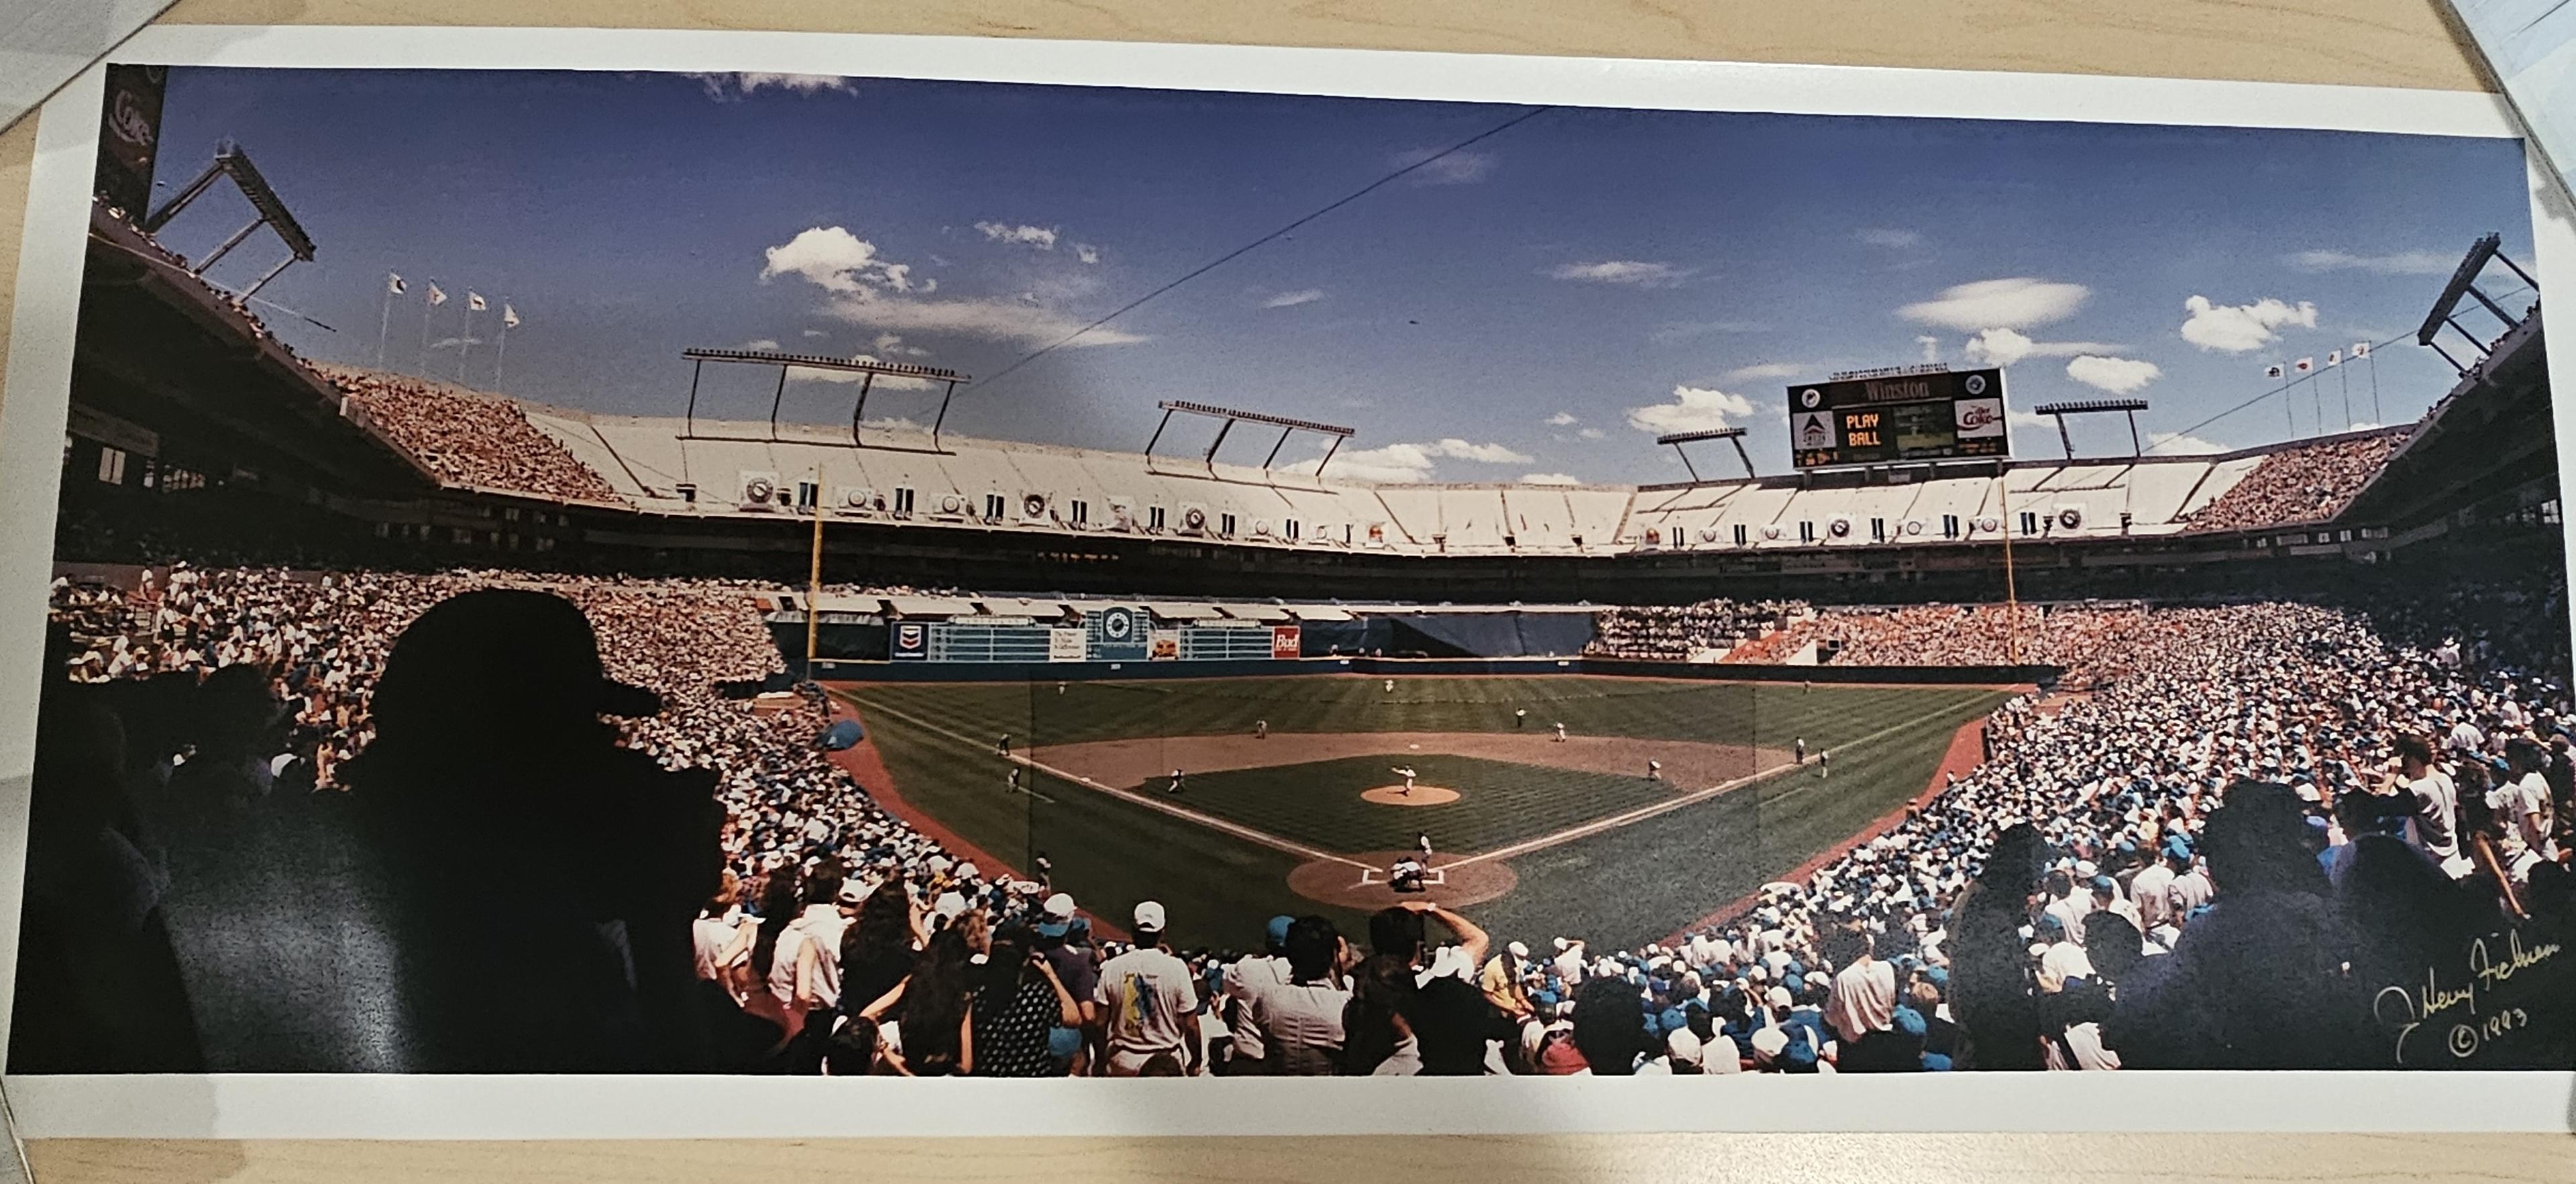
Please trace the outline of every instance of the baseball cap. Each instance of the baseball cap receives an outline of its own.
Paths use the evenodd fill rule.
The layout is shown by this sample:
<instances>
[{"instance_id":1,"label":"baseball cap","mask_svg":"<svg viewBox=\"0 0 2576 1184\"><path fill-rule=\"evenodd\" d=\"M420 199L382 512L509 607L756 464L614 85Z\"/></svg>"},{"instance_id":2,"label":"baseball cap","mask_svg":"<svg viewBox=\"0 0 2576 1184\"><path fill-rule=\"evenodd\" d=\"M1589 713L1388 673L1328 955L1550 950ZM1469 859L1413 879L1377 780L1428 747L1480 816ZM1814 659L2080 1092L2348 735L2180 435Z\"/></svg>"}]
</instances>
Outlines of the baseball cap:
<instances>
[{"instance_id":1,"label":"baseball cap","mask_svg":"<svg viewBox=\"0 0 2576 1184\"><path fill-rule=\"evenodd\" d=\"M1527 946L1521 942L1516 940L1509 943L1507 947L1508 952L1515 958L1527 959L1531 954Z\"/></svg>"},{"instance_id":2,"label":"baseball cap","mask_svg":"<svg viewBox=\"0 0 2576 1184\"><path fill-rule=\"evenodd\" d=\"M1767 1063L1778 1057L1788 1045L1788 1035L1779 1028L1766 1026L1754 1032L1751 1038L1751 1043L1756 1059Z\"/></svg>"},{"instance_id":3,"label":"baseball cap","mask_svg":"<svg viewBox=\"0 0 2576 1184\"><path fill-rule=\"evenodd\" d=\"M943 920L952 920L966 911L968 906L964 895L954 891L948 891L941 894L935 902L934 911Z\"/></svg>"},{"instance_id":4,"label":"baseball cap","mask_svg":"<svg viewBox=\"0 0 2576 1184\"><path fill-rule=\"evenodd\" d=\"M1686 1027L1678 1027L1669 1032L1665 1041L1668 1054L1676 1062L1695 1065L1702 1063L1704 1052L1703 1045L1698 1036Z\"/></svg>"},{"instance_id":5,"label":"baseball cap","mask_svg":"<svg viewBox=\"0 0 2576 1184\"><path fill-rule=\"evenodd\" d=\"M838 903L856 905L864 903L872 887L861 879L851 878L843 881L836 894Z\"/></svg>"},{"instance_id":6,"label":"baseball cap","mask_svg":"<svg viewBox=\"0 0 2576 1184\"><path fill-rule=\"evenodd\" d=\"M1921 1013L1912 1007L1901 1006L1894 1009L1892 1016L1892 1025L1894 1029L1909 1037L1920 1038L1924 1036L1928 1029L1927 1021Z\"/></svg>"},{"instance_id":7,"label":"baseball cap","mask_svg":"<svg viewBox=\"0 0 2576 1184\"><path fill-rule=\"evenodd\" d=\"M1167 917L1164 906L1154 901L1144 901L1136 906L1133 914L1134 928L1139 931L1159 933L1166 929Z\"/></svg>"},{"instance_id":8,"label":"baseball cap","mask_svg":"<svg viewBox=\"0 0 2576 1184\"><path fill-rule=\"evenodd\" d=\"M1058 892L1049 897L1043 904L1043 920L1036 927L1040 934L1050 937L1061 937L1066 935L1074 918L1076 907L1074 900L1069 894Z\"/></svg>"},{"instance_id":9,"label":"baseball cap","mask_svg":"<svg viewBox=\"0 0 2576 1184\"><path fill-rule=\"evenodd\" d=\"M1793 1005L1794 999L1791 993L1786 987L1774 986L1769 991L1765 998L1769 1005L1775 1007L1789 1007Z\"/></svg>"},{"instance_id":10,"label":"baseball cap","mask_svg":"<svg viewBox=\"0 0 2576 1184\"><path fill-rule=\"evenodd\" d=\"M1267 924L1266 935L1269 947L1273 949L1284 948L1289 930L1294 922L1292 917L1285 915L1279 915L1271 918Z\"/></svg>"}]
</instances>

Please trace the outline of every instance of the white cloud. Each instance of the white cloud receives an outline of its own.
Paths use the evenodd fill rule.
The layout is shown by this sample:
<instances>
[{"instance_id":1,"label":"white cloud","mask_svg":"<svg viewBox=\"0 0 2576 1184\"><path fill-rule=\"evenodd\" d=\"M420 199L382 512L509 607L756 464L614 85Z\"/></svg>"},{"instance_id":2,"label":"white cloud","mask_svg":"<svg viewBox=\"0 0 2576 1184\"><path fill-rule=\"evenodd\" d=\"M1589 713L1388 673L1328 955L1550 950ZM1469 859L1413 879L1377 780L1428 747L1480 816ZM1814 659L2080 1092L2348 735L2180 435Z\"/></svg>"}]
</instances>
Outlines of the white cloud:
<instances>
[{"instance_id":1,"label":"white cloud","mask_svg":"<svg viewBox=\"0 0 2576 1184\"><path fill-rule=\"evenodd\" d=\"M1034 346L1051 345L1082 328L1089 321L1017 300L962 299L934 300L859 297L836 301L827 310L832 316L872 329L921 333L949 333L1016 342ZM1067 348L1108 346L1144 341L1146 337L1104 325L1064 343Z\"/></svg>"},{"instance_id":2,"label":"white cloud","mask_svg":"<svg viewBox=\"0 0 2576 1184\"><path fill-rule=\"evenodd\" d=\"M1378 483L1408 483L1426 480L1436 463L1421 445L1398 443L1370 449L1345 449L1331 456L1331 471L1337 476ZM1323 458L1319 457L1291 467L1310 474L1316 471Z\"/></svg>"},{"instance_id":3,"label":"white cloud","mask_svg":"<svg viewBox=\"0 0 2576 1184\"><path fill-rule=\"evenodd\" d=\"M1010 224L992 221L978 221L973 226L990 241L1031 246L1043 250L1054 251L1060 232L1056 229L1024 224Z\"/></svg>"},{"instance_id":4,"label":"white cloud","mask_svg":"<svg viewBox=\"0 0 2576 1184\"><path fill-rule=\"evenodd\" d=\"M1332 456L1330 471L1336 476L1380 483L1422 482L1431 479L1437 461L1444 458L1496 464L1525 464L1534 459L1499 444L1479 444L1455 437L1427 443L1397 443L1369 449L1343 450ZM1289 467L1294 471L1312 474L1322 458L1317 457Z\"/></svg>"},{"instance_id":5,"label":"white cloud","mask_svg":"<svg viewBox=\"0 0 2576 1184\"><path fill-rule=\"evenodd\" d=\"M1407 178L1421 184L1441 185L1473 183L1485 179L1497 163L1495 154L1461 149L1433 159L1439 149L1424 148L1399 154L1390 161L1396 167L1422 166L1414 169Z\"/></svg>"},{"instance_id":6,"label":"white cloud","mask_svg":"<svg viewBox=\"0 0 2576 1184\"><path fill-rule=\"evenodd\" d=\"M2361 270L2386 275L2447 275L2457 267L2459 257L2418 250L2372 255L2358 254L2337 250L2307 250L2288 255L2288 262L2294 267L2308 271Z\"/></svg>"},{"instance_id":7,"label":"white cloud","mask_svg":"<svg viewBox=\"0 0 2576 1184\"><path fill-rule=\"evenodd\" d=\"M2228 451L2226 447L2202 438L2170 432L2155 432L2150 434L2147 451L2167 455L2187 455L2216 453Z\"/></svg>"},{"instance_id":8,"label":"white cloud","mask_svg":"<svg viewBox=\"0 0 2576 1184\"><path fill-rule=\"evenodd\" d=\"M1577 434L1580 438L1591 440L1603 439L1606 435L1605 430L1595 427L1586 427L1579 430Z\"/></svg>"},{"instance_id":9,"label":"white cloud","mask_svg":"<svg viewBox=\"0 0 2576 1184\"><path fill-rule=\"evenodd\" d=\"M916 357L927 356L930 351L924 348L907 344L900 335L892 333L880 333L873 341L873 347L879 355L890 357Z\"/></svg>"},{"instance_id":10,"label":"white cloud","mask_svg":"<svg viewBox=\"0 0 2576 1184\"><path fill-rule=\"evenodd\" d=\"M1871 228L1859 231L1856 236L1862 242L1868 245L1891 249L1904 249L1920 245L1922 238L1921 234L1911 230L1895 228Z\"/></svg>"},{"instance_id":11,"label":"white cloud","mask_svg":"<svg viewBox=\"0 0 2576 1184\"><path fill-rule=\"evenodd\" d=\"M1549 425L1559 427L1571 426L1580 422L1578 417L1568 412L1560 411L1549 416L1544 422Z\"/></svg>"},{"instance_id":12,"label":"white cloud","mask_svg":"<svg viewBox=\"0 0 2576 1184\"><path fill-rule=\"evenodd\" d=\"M874 245L840 226L808 228L783 245L768 248L760 277L764 282L783 276L801 277L834 296L822 310L838 319L885 333L948 333L1036 345L1051 345L1084 327L1087 321L1054 309L1032 296L1026 301L990 299L923 299L938 288L934 280L912 281L910 265L885 260ZM1102 326L1064 344L1075 347L1095 347L1143 341L1142 335Z\"/></svg>"},{"instance_id":13,"label":"white cloud","mask_svg":"<svg viewBox=\"0 0 2576 1184\"><path fill-rule=\"evenodd\" d=\"M1740 367L1722 376L1728 381L1739 381L1749 379L1774 379L1800 376L1811 372L1811 367L1794 363L1765 363Z\"/></svg>"},{"instance_id":14,"label":"white cloud","mask_svg":"<svg viewBox=\"0 0 2576 1184\"><path fill-rule=\"evenodd\" d=\"M1541 486L1574 486L1582 484L1580 479L1566 473L1530 473L1522 476L1519 480L1519 484Z\"/></svg>"},{"instance_id":15,"label":"white cloud","mask_svg":"<svg viewBox=\"0 0 2576 1184\"><path fill-rule=\"evenodd\" d=\"M1315 302L1324 298L1324 292L1319 289L1305 289L1277 293L1262 301L1261 307L1271 309L1290 307Z\"/></svg>"},{"instance_id":16,"label":"white cloud","mask_svg":"<svg viewBox=\"0 0 2576 1184\"><path fill-rule=\"evenodd\" d=\"M2312 329L2316 327L2316 306L2304 300L2294 305L2269 297L2244 305L2216 305L2203 295L2194 294L2184 304L2189 315L2179 330L2181 337L2202 349L2236 354L2247 353L2279 338L2278 328L2293 326Z\"/></svg>"},{"instance_id":17,"label":"white cloud","mask_svg":"<svg viewBox=\"0 0 2576 1184\"><path fill-rule=\"evenodd\" d=\"M873 243L861 239L842 226L808 228L784 244L767 248L760 277L763 282L782 276L799 276L833 293L856 294L874 287L906 292L912 288L909 266L882 259Z\"/></svg>"},{"instance_id":18,"label":"white cloud","mask_svg":"<svg viewBox=\"0 0 2576 1184\"><path fill-rule=\"evenodd\" d=\"M1425 447L1432 455L1485 463L1523 464L1531 462L1534 458L1496 443L1477 444L1458 438L1445 438Z\"/></svg>"},{"instance_id":19,"label":"white cloud","mask_svg":"<svg viewBox=\"0 0 2576 1184\"><path fill-rule=\"evenodd\" d=\"M1729 417L1750 416L1754 411L1749 399L1715 389L1678 385L1673 388L1673 401L1628 409L1625 420L1638 431L1661 434L1720 429L1729 426Z\"/></svg>"},{"instance_id":20,"label":"white cloud","mask_svg":"<svg viewBox=\"0 0 2576 1184\"><path fill-rule=\"evenodd\" d=\"M2089 289L2079 284L2046 281L2030 277L2012 277L1959 284L1943 290L1935 299L1905 305L1897 311L1906 320L1964 331L1998 326L2018 329L2062 320L2073 314L2089 296Z\"/></svg>"},{"instance_id":21,"label":"white cloud","mask_svg":"<svg viewBox=\"0 0 2576 1184\"><path fill-rule=\"evenodd\" d=\"M801 335L806 338L822 338L828 336L827 330L809 328L802 330Z\"/></svg>"},{"instance_id":22,"label":"white cloud","mask_svg":"<svg viewBox=\"0 0 2576 1184\"><path fill-rule=\"evenodd\" d=\"M2071 359L2066 368L2067 376L2071 379L2110 393L2124 394L2136 391L2161 376L2161 369L2152 362L2087 354Z\"/></svg>"},{"instance_id":23,"label":"white cloud","mask_svg":"<svg viewBox=\"0 0 2576 1184\"><path fill-rule=\"evenodd\" d=\"M1675 322L1659 327L1650 335L1652 340L1661 343L1678 342L1712 334L1734 334L1759 332L1767 327L1757 322L1734 320L1716 320L1697 322Z\"/></svg>"},{"instance_id":24,"label":"white cloud","mask_svg":"<svg viewBox=\"0 0 2576 1184\"><path fill-rule=\"evenodd\" d=\"M2027 357L2070 357L2091 353L2108 353L2123 349L2119 345L2085 341L2053 342L2036 341L2010 328L1988 328L1965 342L1963 353L1968 361L2007 368Z\"/></svg>"},{"instance_id":25,"label":"white cloud","mask_svg":"<svg viewBox=\"0 0 2576 1184\"><path fill-rule=\"evenodd\" d=\"M708 97L721 101L730 101L745 97L764 88L774 88L809 96L824 93L857 94L853 79L834 75L746 72L742 73L693 73L688 76L700 82Z\"/></svg>"},{"instance_id":26,"label":"white cloud","mask_svg":"<svg viewBox=\"0 0 2576 1184\"><path fill-rule=\"evenodd\" d=\"M756 339L744 343L740 348L744 350L755 351L775 351L780 349L780 344L776 340L766 339Z\"/></svg>"},{"instance_id":27,"label":"white cloud","mask_svg":"<svg viewBox=\"0 0 2576 1184\"><path fill-rule=\"evenodd\" d=\"M1940 353L1940 342L1938 338L1930 335L1917 336L1915 341L1921 348L1921 362L1928 364L1938 362Z\"/></svg>"},{"instance_id":28,"label":"white cloud","mask_svg":"<svg viewBox=\"0 0 2576 1184\"><path fill-rule=\"evenodd\" d=\"M1099 250L1095 245L1087 243L1074 243L1073 249L1078 261L1084 264L1097 264L1101 258Z\"/></svg>"},{"instance_id":29,"label":"white cloud","mask_svg":"<svg viewBox=\"0 0 2576 1184\"><path fill-rule=\"evenodd\" d=\"M1555 279L1639 287L1661 288L1677 286L1691 271L1666 262L1627 260L1609 260L1595 262L1562 264L1547 272Z\"/></svg>"}]
</instances>

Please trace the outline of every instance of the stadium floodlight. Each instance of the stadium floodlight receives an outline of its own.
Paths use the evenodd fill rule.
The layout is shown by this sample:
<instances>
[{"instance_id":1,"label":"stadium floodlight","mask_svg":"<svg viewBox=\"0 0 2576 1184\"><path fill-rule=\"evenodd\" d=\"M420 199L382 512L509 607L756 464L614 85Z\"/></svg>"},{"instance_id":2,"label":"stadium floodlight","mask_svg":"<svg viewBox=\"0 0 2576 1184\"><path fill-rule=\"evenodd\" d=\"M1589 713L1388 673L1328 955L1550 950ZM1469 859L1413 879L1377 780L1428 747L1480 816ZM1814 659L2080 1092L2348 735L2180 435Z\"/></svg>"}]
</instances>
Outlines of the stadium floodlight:
<instances>
[{"instance_id":1,"label":"stadium floodlight","mask_svg":"<svg viewBox=\"0 0 2576 1184\"><path fill-rule=\"evenodd\" d=\"M209 189L217 178L229 176L254 210L256 218L222 242L189 270L197 278L263 226L268 226L289 249L290 255L240 293L245 301L295 262L314 260L316 246L239 145L227 139L219 143L213 160L198 176L144 220L141 228L148 234L156 233Z\"/></svg>"},{"instance_id":2,"label":"stadium floodlight","mask_svg":"<svg viewBox=\"0 0 2576 1184\"><path fill-rule=\"evenodd\" d=\"M2475 241L2419 329L2416 339L2419 345L2431 347L2464 375L2469 368L2440 347L2435 338L2445 325L2463 335L2478 350L2481 359L2492 353L2492 345L2461 326L2454 315L2462 295L2473 297L2490 313L2505 323L2507 332L2519 327L2523 320L2510 314L2479 289L2475 282L2489 261L2500 261L2537 294L2539 283L2500 251L2500 234L2491 233Z\"/></svg>"},{"instance_id":3,"label":"stadium floodlight","mask_svg":"<svg viewBox=\"0 0 2576 1184\"><path fill-rule=\"evenodd\" d=\"M2149 409L2148 401L2139 399L2104 399L2069 401L2038 405L2033 413L2056 419L2067 461L2074 459L2070 436L2066 424L2066 416L2099 413L2122 413L2126 415L2133 443L2133 456L2143 457L2143 449L2134 414Z\"/></svg>"},{"instance_id":4,"label":"stadium floodlight","mask_svg":"<svg viewBox=\"0 0 2576 1184\"><path fill-rule=\"evenodd\" d=\"M777 366L779 373L769 418L768 442L775 442L785 386L790 370L803 369L857 373L863 375L851 418L851 447L872 448L861 436L864 408L875 377L884 376L945 384L942 401L931 431L933 452L945 452L939 440L944 420L958 386L971 381L965 374L938 367L758 350L705 348L684 348L681 355L694 363L683 439L701 439L694 431L694 410L704 365L709 362Z\"/></svg>"},{"instance_id":5,"label":"stadium floodlight","mask_svg":"<svg viewBox=\"0 0 2576 1184\"><path fill-rule=\"evenodd\" d=\"M1315 475L1319 477L1323 467L1338 450L1342 442L1356 434L1353 428L1189 401L1160 401L1157 406L1165 413L1145 447L1144 455L1150 469L1153 449L1175 413L1220 419L1223 423L1202 459L1211 477L1215 475L1213 458L1236 422L1282 428L1282 433L1266 457L1261 469L1267 475L1285 443L1295 432L1304 431L1327 435L1332 441L1318 464Z\"/></svg>"},{"instance_id":6,"label":"stadium floodlight","mask_svg":"<svg viewBox=\"0 0 2576 1184\"><path fill-rule=\"evenodd\" d=\"M1667 434L1657 437L1656 444L1673 446L1690 473L1695 484L1704 482L1682 444L1709 440L1724 439L1732 442L1749 477L1758 476L1742 443L1747 430L1740 426L1718 429Z\"/></svg>"}]
</instances>

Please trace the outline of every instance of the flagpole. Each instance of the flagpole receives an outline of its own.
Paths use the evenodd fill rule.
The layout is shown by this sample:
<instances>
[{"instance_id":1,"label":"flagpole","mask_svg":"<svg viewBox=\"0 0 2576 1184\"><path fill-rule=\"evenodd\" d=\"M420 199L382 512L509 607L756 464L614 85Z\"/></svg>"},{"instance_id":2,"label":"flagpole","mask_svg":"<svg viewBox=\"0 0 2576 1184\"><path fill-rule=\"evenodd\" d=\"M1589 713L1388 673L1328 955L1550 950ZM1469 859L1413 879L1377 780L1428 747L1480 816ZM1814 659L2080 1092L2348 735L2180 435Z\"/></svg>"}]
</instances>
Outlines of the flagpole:
<instances>
[{"instance_id":1,"label":"flagpole","mask_svg":"<svg viewBox=\"0 0 2576 1184\"><path fill-rule=\"evenodd\" d=\"M379 347L376 362L376 368L380 373L385 367L386 341L389 328L390 304L392 293L392 283L389 277L382 300L383 306L380 321Z\"/></svg>"},{"instance_id":2,"label":"flagpole","mask_svg":"<svg viewBox=\"0 0 2576 1184\"><path fill-rule=\"evenodd\" d=\"M2346 416L2347 430L2351 430L2353 422L2348 373L2343 367L2338 367Z\"/></svg>"},{"instance_id":3,"label":"flagpole","mask_svg":"<svg viewBox=\"0 0 2576 1184\"><path fill-rule=\"evenodd\" d=\"M509 328L506 313L497 339L494 389L497 394L502 388L503 367L505 362L507 335Z\"/></svg>"},{"instance_id":4,"label":"flagpole","mask_svg":"<svg viewBox=\"0 0 2576 1184\"><path fill-rule=\"evenodd\" d=\"M466 372L467 356L470 352L471 338L471 321L474 299L473 293L469 290L463 313L463 326L459 338L459 353L458 384L464 387L467 383Z\"/></svg>"},{"instance_id":5,"label":"flagpole","mask_svg":"<svg viewBox=\"0 0 2576 1184\"><path fill-rule=\"evenodd\" d=\"M2373 403L2375 422L2385 424L2384 413L2381 409L2378 385L2376 381L2376 355L2375 350L2370 359L2371 391Z\"/></svg>"},{"instance_id":6,"label":"flagpole","mask_svg":"<svg viewBox=\"0 0 2576 1184\"><path fill-rule=\"evenodd\" d=\"M429 377L427 352L431 317L437 302L431 300L425 295L419 354L417 365L418 376L425 380ZM433 277L427 281L432 292L437 290L437 282Z\"/></svg>"}]
</instances>

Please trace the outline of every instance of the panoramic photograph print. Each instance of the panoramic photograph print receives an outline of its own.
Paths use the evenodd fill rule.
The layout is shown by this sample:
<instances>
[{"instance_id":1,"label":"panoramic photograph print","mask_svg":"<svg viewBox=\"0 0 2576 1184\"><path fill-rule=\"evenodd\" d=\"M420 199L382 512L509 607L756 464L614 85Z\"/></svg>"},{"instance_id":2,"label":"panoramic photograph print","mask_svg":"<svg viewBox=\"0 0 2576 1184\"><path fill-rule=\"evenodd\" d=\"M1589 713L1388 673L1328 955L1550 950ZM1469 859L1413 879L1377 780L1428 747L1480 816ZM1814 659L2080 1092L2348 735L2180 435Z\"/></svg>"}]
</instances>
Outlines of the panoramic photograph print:
<instances>
[{"instance_id":1,"label":"panoramic photograph print","mask_svg":"<svg viewBox=\"0 0 2576 1184\"><path fill-rule=\"evenodd\" d=\"M1675 111L748 73L115 67L108 68L63 440L9 1065L13 1073L696 1073L911 1077L1525 1076L2576 1067L2570 871L2576 744L2561 498L2525 145L2514 139L2225 127Z\"/></svg>"}]
</instances>

